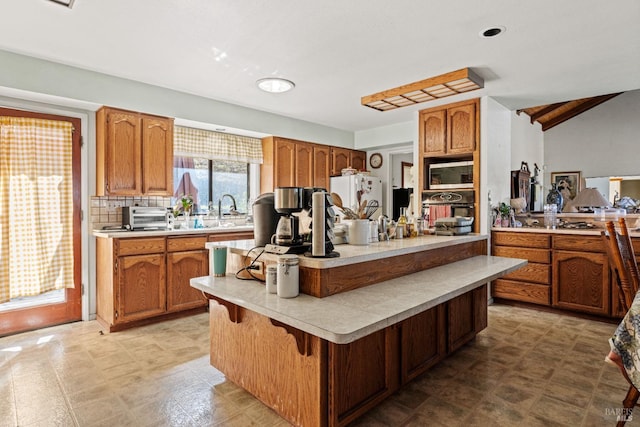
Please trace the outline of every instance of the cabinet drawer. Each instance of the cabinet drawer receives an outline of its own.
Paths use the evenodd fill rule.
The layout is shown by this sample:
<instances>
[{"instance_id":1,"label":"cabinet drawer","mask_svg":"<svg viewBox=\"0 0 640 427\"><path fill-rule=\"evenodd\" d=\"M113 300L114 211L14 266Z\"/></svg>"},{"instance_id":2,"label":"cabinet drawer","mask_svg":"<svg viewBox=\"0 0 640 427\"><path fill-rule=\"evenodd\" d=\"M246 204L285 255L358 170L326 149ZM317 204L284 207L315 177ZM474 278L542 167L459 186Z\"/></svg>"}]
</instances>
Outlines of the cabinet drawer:
<instances>
[{"instance_id":1,"label":"cabinet drawer","mask_svg":"<svg viewBox=\"0 0 640 427\"><path fill-rule=\"evenodd\" d=\"M551 285L551 266L545 264L529 263L523 267L502 277L506 278L504 279L520 280L548 285Z\"/></svg>"},{"instance_id":2,"label":"cabinet drawer","mask_svg":"<svg viewBox=\"0 0 640 427\"><path fill-rule=\"evenodd\" d=\"M498 246L493 248L493 254L497 256L526 259L530 262L549 264L551 261L551 254L549 249L536 249L513 247Z\"/></svg>"},{"instance_id":3,"label":"cabinet drawer","mask_svg":"<svg viewBox=\"0 0 640 427\"><path fill-rule=\"evenodd\" d=\"M518 232L492 232L492 240L494 245L515 246L529 248L550 248L550 235L546 234Z\"/></svg>"},{"instance_id":4,"label":"cabinet drawer","mask_svg":"<svg viewBox=\"0 0 640 427\"><path fill-rule=\"evenodd\" d=\"M534 284L501 279L492 282L492 296L494 297L545 305L550 306L550 287L546 285Z\"/></svg>"},{"instance_id":5,"label":"cabinet drawer","mask_svg":"<svg viewBox=\"0 0 640 427\"><path fill-rule=\"evenodd\" d=\"M605 248L601 236L568 235L557 235L553 237L553 249L575 251L600 252L605 252Z\"/></svg>"},{"instance_id":6,"label":"cabinet drawer","mask_svg":"<svg viewBox=\"0 0 640 427\"><path fill-rule=\"evenodd\" d=\"M174 252L192 250L205 249L205 244L208 242L206 234L202 236L192 237L187 237L167 238L167 252Z\"/></svg>"},{"instance_id":7,"label":"cabinet drawer","mask_svg":"<svg viewBox=\"0 0 640 427\"><path fill-rule=\"evenodd\" d=\"M157 237L155 238L141 238L119 239L114 239L114 249L117 256L122 256L140 254L160 253L165 251L165 237Z\"/></svg>"}]
</instances>

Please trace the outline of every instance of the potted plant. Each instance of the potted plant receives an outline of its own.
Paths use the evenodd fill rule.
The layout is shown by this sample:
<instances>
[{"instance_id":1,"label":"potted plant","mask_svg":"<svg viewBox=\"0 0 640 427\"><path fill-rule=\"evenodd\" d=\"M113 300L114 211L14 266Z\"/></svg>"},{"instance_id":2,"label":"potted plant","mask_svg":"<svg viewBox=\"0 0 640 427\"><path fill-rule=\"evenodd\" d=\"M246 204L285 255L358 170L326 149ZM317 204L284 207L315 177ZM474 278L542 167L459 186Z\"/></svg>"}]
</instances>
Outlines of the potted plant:
<instances>
[{"instance_id":1,"label":"potted plant","mask_svg":"<svg viewBox=\"0 0 640 427\"><path fill-rule=\"evenodd\" d=\"M184 218L185 228L189 228L189 219L192 208L194 203L193 198L189 195L185 195L183 194L180 199L176 203L176 204L173 208L173 213L176 218L181 212Z\"/></svg>"},{"instance_id":2,"label":"potted plant","mask_svg":"<svg viewBox=\"0 0 640 427\"><path fill-rule=\"evenodd\" d=\"M509 220L511 213L511 206L503 202L502 202L499 207L498 209L500 214L502 227L508 227L509 225Z\"/></svg>"}]
</instances>

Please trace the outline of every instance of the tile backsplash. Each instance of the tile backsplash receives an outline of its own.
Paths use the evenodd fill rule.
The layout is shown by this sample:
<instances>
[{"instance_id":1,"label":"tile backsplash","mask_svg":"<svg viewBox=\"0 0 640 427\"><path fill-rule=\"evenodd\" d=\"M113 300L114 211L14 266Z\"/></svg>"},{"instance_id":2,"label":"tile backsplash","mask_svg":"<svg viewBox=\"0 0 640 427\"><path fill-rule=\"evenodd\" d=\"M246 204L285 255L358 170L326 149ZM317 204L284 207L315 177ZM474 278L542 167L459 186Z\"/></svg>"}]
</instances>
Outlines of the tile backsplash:
<instances>
[{"instance_id":1,"label":"tile backsplash","mask_svg":"<svg viewBox=\"0 0 640 427\"><path fill-rule=\"evenodd\" d=\"M122 224L122 206L141 206L164 207L172 207L171 197L158 197L160 196L144 197L139 196L133 197L105 197L91 196L91 213L90 217L91 225L91 229L101 229L105 226L116 226Z\"/></svg>"}]
</instances>

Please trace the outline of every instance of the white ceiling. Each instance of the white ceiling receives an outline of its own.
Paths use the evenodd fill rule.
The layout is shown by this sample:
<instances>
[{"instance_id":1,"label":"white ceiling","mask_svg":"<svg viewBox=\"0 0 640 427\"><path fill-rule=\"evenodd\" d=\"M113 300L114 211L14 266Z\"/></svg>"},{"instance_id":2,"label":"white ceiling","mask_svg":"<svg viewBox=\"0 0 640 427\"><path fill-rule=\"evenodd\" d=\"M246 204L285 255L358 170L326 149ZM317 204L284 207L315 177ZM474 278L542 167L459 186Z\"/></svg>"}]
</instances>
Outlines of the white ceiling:
<instances>
[{"instance_id":1,"label":"white ceiling","mask_svg":"<svg viewBox=\"0 0 640 427\"><path fill-rule=\"evenodd\" d=\"M473 97L490 95L512 110L543 104L640 88L640 2L636 0L548 0L526 1L502 0L320 0L76 0L72 10L45 0L1 0L0 49L37 57L342 129L355 131L412 120L416 110ZM486 80L483 90L382 113L360 105L362 96L469 66ZM276 95L258 91L255 81L266 76L281 76L297 83L292 92ZM493 40L479 37L480 31L492 26L505 26L507 31Z\"/></svg>"}]
</instances>

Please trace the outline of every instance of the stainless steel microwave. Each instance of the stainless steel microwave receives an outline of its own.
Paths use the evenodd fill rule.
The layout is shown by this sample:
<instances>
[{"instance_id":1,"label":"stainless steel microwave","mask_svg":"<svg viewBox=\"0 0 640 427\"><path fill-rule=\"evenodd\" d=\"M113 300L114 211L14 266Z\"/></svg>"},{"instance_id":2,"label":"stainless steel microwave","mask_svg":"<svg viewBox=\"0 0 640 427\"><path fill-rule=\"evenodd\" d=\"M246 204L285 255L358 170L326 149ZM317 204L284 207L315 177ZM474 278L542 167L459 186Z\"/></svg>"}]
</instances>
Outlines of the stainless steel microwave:
<instances>
[{"instance_id":1,"label":"stainless steel microwave","mask_svg":"<svg viewBox=\"0 0 640 427\"><path fill-rule=\"evenodd\" d=\"M429 165L429 189L439 190L450 189L462 189L473 188L473 172L474 166L473 161L456 161L458 162L435 163Z\"/></svg>"}]
</instances>

